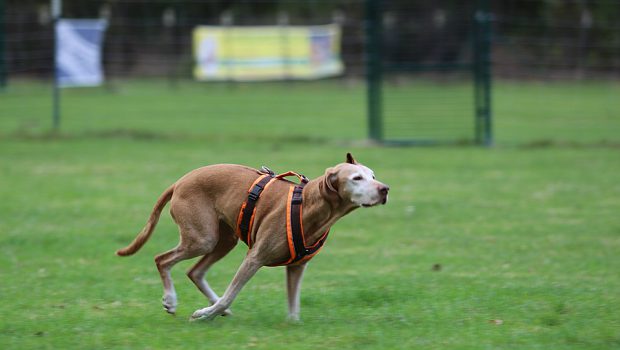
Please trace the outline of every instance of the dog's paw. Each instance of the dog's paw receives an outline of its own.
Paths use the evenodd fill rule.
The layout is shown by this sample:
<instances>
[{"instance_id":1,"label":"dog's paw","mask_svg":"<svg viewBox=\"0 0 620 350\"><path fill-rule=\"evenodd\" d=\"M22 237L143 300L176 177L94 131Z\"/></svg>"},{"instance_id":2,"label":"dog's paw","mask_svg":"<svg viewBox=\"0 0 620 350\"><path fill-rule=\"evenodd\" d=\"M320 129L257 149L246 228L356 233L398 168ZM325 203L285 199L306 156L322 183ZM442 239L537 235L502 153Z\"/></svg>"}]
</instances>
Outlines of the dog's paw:
<instances>
[{"instance_id":1,"label":"dog's paw","mask_svg":"<svg viewBox=\"0 0 620 350\"><path fill-rule=\"evenodd\" d=\"M190 322L197 321L209 321L214 319L217 315L216 313L212 312L213 311L212 307L208 307L201 309L197 310L192 314L190 318Z\"/></svg>"},{"instance_id":2,"label":"dog's paw","mask_svg":"<svg viewBox=\"0 0 620 350\"><path fill-rule=\"evenodd\" d=\"M214 319L218 316L231 316L232 314L229 308L222 311L218 311L216 307L211 306L209 307L197 310L192 314L190 318L190 322L197 321L210 321Z\"/></svg>"},{"instance_id":3,"label":"dog's paw","mask_svg":"<svg viewBox=\"0 0 620 350\"><path fill-rule=\"evenodd\" d=\"M167 294L162 297L162 304L165 311L170 314L175 315L177 306L177 299L175 295L171 295Z\"/></svg>"},{"instance_id":4,"label":"dog's paw","mask_svg":"<svg viewBox=\"0 0 620 350\"><path fill-rule=\"evenodd\" d=\"M301 321L299 315L300 314L289 314L287 317L287 321L291 323L301 323Z\"/></svg>"}]
</instances>

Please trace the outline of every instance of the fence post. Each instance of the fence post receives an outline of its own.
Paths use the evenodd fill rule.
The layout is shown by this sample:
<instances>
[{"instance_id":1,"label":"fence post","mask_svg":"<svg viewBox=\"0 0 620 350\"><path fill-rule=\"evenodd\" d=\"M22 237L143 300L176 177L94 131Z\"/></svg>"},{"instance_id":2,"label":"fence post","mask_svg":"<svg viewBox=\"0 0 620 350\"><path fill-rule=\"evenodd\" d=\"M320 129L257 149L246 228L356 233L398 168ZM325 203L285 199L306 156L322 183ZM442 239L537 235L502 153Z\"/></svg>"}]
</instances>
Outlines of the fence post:
<instances>
[{"instance_id":1,"label":"fence post","mask_svg":"<svg viewBox=\"0 0 620 350\"><path fill-rule=\"evenodd\" d=\"M383 141L382 108L382 26L382 11L381 0L365 0L365 63L366 67L367 99L368 133L370 140L379 142Z\"/></svg>"},{"instance_id":2,"label":"fence post","mask_svg":"<svg viewBox=\"0 0 620 350\"><path fill-rule=\"evenodd\" d=\"M488 0L478 0L474 16L474 59L473 70L475 86L476 130L476 142L488 147L493 145L491 101L491 15Z\"/></svg>"},{"instance_id":3,"label":"fence post","mask_svg":"<svg viewBox=\"0 0 620 350\"><path fill-rule=\"evenodd\" d=\"M52 114L53 122L53 129L56 133L60 127L60 97L59 76L57 66L58 64L57 59L58 41L57 26L61 16L62 8L62 0L51 0L52 24L54 35L54 39L53 77L53 116Z\"/></svg>"},{"instance_id":4,"label":"fence post","mask_svg":"<svg viewBox=\"0 0 620 350\"><path fill-rule=\"evenodd\" d=\"M5 0L0 0L0 90L2 90L6 87L7 83L7 70L8 72L6 59L5 38Z\"/></svg>"}]
</instances>

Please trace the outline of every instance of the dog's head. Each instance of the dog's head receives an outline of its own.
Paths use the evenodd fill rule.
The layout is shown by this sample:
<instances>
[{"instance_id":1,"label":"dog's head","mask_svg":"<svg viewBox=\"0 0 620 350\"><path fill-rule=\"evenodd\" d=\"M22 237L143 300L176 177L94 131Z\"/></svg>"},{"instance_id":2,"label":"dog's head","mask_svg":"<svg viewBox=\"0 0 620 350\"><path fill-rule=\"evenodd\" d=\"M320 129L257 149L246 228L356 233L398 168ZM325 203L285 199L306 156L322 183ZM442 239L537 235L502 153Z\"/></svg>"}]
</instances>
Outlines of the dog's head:
<instances>
[{"instance_id":1,"label":"dog's head","mask_svg":"<svg viewBox=\"0 0 620 350\"><path fill-rule=\"evenodd\" d=\"M350 202L357 206L364 207L369 207L386 203L388 198L389 186L376 180L373 171L369 168L357 162L350 153L347 153L346 162L339 164L334 167L326 169L325 176L325 184L328 190L337 194L342 199Z\"/></svg>"}]
</instances>

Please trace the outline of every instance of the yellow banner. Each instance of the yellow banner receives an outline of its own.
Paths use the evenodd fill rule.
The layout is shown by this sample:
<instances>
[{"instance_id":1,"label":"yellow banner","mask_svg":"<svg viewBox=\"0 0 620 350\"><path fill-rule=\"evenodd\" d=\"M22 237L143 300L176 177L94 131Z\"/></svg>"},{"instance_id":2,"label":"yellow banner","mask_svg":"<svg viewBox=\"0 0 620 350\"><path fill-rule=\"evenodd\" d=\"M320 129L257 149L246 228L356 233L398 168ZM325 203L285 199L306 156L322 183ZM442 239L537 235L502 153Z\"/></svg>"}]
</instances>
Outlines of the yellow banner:
<instances>
[{"instance_id":1,"label":"yellow banner","mask_svg":"<svg viewBox=\"0 0 620 350\"><path fill-rule=\"evenodd\" d=\"M341 29L336 25L322 25L320 26L261 26L245 27L197 26L193 32L193 44L195 64L194 75L197 80L212 80L249 81L299 79L315 79L338 75L344 71L340 56Z\"/></svg>"}]
</instances>

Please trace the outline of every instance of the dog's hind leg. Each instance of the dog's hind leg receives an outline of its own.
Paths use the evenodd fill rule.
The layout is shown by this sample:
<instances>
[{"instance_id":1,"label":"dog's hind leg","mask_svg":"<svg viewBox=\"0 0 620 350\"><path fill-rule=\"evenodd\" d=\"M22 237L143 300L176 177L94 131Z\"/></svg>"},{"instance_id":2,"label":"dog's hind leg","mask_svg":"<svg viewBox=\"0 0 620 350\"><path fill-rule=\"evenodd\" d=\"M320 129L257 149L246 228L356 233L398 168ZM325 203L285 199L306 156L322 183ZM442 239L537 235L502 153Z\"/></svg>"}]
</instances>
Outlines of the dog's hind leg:
<instances>
[{"instance_id":1,"label":"dog's hind leg","mask_svg":"<svg viewBox=\"0 0 620 350\"><path fill-rule=\"evenodd\" d=\"M162 298L162 303L164 308L168 313L173 314L176 312L177 300L176 292L170 274L170 269L177 263L182 260L190 258L185 253L180 245L175 248L159 255L155 257L155 262L162 280L164 290L164 294Z\"/></svg>"},{"instance_id":2,"label":"dog's hind leg","mask_svg":"<svg viewBox=\"0 0 620 350\"><path fill-rule=\"evenodd\" d=\"M164 289L164 294L162 298L162 303L165 310L169 313L173 314L176 312L177 298L173 282L170 275L170 271L175 264L183 260L210 253L215 247L218 241L219 236L217 220L217 216L214 210L210 209L206 210L199 215L192 215L184 208L190 208L191 206L173 203L171 211L180 231L180 242L178 246L166 252L155 257L155 262L161 277ZM184 215L186 213L191 215Z\"/></svg>"},{"instance_id":3,"label":"dog's hind leg","mask_svg":"<svg viewBox=\"0 0 620 350\"><path fill-rule=\"evenodd\" d=\"M212 265L229 253L237 244L238 240L233 231L224 226L220 226L220 238L213 251L207 254L187 272L188 276L200 291L207 297L211 304L215 304L219 300L219 296L212 289L204 277L206 273ZM225 315L233 314L227 309Z\"/></svg>"}]
</instances>

